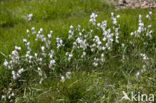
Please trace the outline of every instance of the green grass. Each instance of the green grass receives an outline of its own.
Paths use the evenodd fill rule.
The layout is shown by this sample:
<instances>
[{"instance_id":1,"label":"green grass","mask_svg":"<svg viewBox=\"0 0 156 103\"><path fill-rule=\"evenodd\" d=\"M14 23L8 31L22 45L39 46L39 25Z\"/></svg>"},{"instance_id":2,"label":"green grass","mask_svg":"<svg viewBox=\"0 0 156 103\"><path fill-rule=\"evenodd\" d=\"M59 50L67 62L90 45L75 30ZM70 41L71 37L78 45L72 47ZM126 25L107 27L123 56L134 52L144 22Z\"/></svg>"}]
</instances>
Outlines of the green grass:
<instances>
[{"instance_id":1,"label":"green grass","mask_svg":"<svg viewBox=\"0 0 156 103\"><path fill-rule=\"evenodd\" d=\"M111 5L110 6L104 3L103 1L99 0L98 1L92 0L77 0L79 1L71 0L66 1L62 0L57 0L57 2L54 1L56 0L38 0L40 1L32 0L28 0L30 1L25 0L21 1L22 0L14 0L12 1L8 0L6 1L1 1L4 2L4 5L1 4L0 10L0 42L1 48L0 46L0 51L6 54L8 54L8 53L13 46L13 45L17 43L20 44L19 42L21 39L26 33L25 31L29 28L29 29L33 26L37 28L38 30L41 26L42 27L47 31L51 29L55 32L56 31L57 31L55 35L59 35L63 34L65 29L69 28L69 25L76 24L84 24L84 26L87 21L88 23L88 17L91 13L92 12L104 12L108 10ZM33 19L31 22L27 22L26 18L27 18L28 13L29 15L31 12L34 16L33 15ZM0 65L2 62L3 56L0 56Z\"/></svg>"},{"instance_id":2,"label":"green grass","mask_svg":"<svg viewBox=\"0 0 156 103\"><path fill-rule=\"evenodd\" d=\"M28 86L23 86L16 90L19 94L17 98L17 103L82 103L115 103L115 100L119 102L122 96L122 91L124 90L128 92L135 90L144 93L154 93L156 97L156 78L155 74L156 72L156 54L155 43L156 23L156 10L150 10L153 11L151 22L152 26L154 39L153 40L153 47L147 50L139 48L141 50L134 50L132 55L126 58L126 63L121 63L120 59L116 57L109 58L105 66L99 69L92 68L92 71L88 66L89 70L85 67L80 70L72 70L72 78L64 83L58 82L60 79L60 75L59 73L51 77L44 81L42 85L37 85L31 81ZM111 12L115 12L115 14L120 14L121 18L118 20L121 25L121 33L126 37L132 31L137 30L138 20L138 14L146 15L150 9L134 9L136 10L128 9L115 11L112 4L107 3L102 0L0 0L1 4L0 5L0 87L1 91L5 86L8 86L10 79L9 80L10 75L7 71L3 66L4 59L6 59L8 54L14 49L14 45L23 46L22 40L26 35L26 29L30 29L31 27L35 27L38 31L41 26L47 34L50 30L54 30L54 38L58 36L61 37L66 38L68 34L69 26L74 24L75 26L79 24L83 27L87 29L89 24L89 17L92 12L98 13L98 21L108 20L108 25L111 26L110 18ZM135 55L142 52L146 52L153 60L151 64L151 69L147 72L141 75L139 79L135 78L135 74L138 70L142 68L143 63ZM33 15L32 21L28 22L26 19L28 14L32 13ZM22 88L27 88L23 92ZM25 97L23 96L25 92Z\"/></svg>"}]
</instances>

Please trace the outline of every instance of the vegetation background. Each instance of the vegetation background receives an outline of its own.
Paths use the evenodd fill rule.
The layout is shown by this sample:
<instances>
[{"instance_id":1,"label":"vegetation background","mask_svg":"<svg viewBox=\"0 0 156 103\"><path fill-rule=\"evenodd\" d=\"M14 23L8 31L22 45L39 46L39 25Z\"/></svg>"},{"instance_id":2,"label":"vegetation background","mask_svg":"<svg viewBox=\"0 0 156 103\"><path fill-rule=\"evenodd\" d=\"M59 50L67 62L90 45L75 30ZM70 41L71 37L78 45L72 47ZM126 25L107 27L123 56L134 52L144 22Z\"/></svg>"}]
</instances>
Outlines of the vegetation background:
<instances>
[{"instance_id":1,"label":"vegetation background","mask_svg":"<svg viewBox=\"0 0 156 103\"><path fill-rule=\"evenodd\" d=\"M137 29L138 23L138 15L141 14L144 16L150 11L154 12L152 13L151 23L153 32L153 42L151 43L151 47L147 48L136 47L133 51L129 53L126 60L124 64L120 62L120 58L116 55L111 56L103 67L96 69L93 67L83 67L79 70L71 70L72 74L72 78L63 83L57 81L60 81L61 74L62 74L69 70L67 69L61 71L54 76L52 76L45 80L41 85L37 84L30 80L28 85L23 85L14 91L18 92L18 96L15 97L16 103L119 103L122 96L123 96L122 91L126 91L128 94L132 91L150 94L152 93L156 96L156 31L156 9L124 9L116 10L113 4L103 0L0 0L0 97L3 93L4 89L8 88L11 79L10 73L4 68L3 63L4 61L14 48L14 45L18 45L23 46L22 40L26 35L26 30L34 27L38 29L42 27L47 34L52 28L54 32L53 36L55 37L59 36L65 38L67 38L70 25L74 25L74 26L79 24L83 27L87 29L89 24L88 22L91 13L94 12L98 14L98 21L105 20L111 21L111 12L113 12L120 15L119 24L121 24L121 34L125 35L129 35L133 31ZM136 79L136 73L142 69L143 62L134 54L145 52L152 61L150 65L151 69L140 75L140 77ZM27 18L28 14L33 14L32 20L28 23ZM124 103L128 103L128 101L121 101ZM108 22L108 25L111 26L111 23Z\"/></svg>"}]
</instances>

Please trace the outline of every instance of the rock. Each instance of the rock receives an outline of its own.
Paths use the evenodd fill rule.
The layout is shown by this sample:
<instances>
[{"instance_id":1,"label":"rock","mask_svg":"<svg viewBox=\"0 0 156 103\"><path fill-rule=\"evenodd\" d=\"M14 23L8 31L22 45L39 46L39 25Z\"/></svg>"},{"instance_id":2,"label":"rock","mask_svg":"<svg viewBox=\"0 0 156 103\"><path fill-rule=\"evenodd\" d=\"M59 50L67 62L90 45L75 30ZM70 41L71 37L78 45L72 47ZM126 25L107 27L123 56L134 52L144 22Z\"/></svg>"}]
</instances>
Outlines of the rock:
<instances>
[{"instance_id":1,"label":"rock","mask_svg":"<svg viewBox=\"0 0 156 103\"><path fill-rule=\"evenodd\" d=\"M119 0L118 5L116 7L117 9L128 8L156 8L156 0Z\"/></svg>"}]
</instances>

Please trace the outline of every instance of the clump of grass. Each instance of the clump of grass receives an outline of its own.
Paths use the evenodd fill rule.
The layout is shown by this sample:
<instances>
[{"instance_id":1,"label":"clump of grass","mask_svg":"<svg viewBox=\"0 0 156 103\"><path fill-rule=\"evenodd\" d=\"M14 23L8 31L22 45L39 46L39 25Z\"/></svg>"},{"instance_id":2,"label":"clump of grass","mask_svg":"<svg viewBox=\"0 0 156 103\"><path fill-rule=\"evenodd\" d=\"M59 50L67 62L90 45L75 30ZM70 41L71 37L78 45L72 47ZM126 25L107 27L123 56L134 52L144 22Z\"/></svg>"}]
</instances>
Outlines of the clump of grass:
<instances>
[{"instance_id":1,"label":"clump of grass","mask_svg":"<svg viewBox=\"0 0 156 103\"><path fill-rule=\"evenodd\" d=\"M54 31L58 31L53 35L61 35L65 34L65 30L67 30L68 26L69 25L81 22L86 19L87 19L88 14L89 16L92 11L103 11L111 9L113 6L106 3L102 0L66 0L68 1L60 0L56 0L58 1L52 0L37 0L39 1L33 0L28 0L30 1L25 0L21 1L22 0L11 0L13 1L7 0L2 0L0 6L0 52L1 52L7 55L10 54L10 53L13 48L13 44L14 46L17 42L22 45L21 38L25 37L25 33L21 33L24 31L28 28L32 28L32 25L36 27L36 28L43 27L47 33L52 27ZM2 64L5 57L0 53L0 64ZM29 14L33 14L32 20L28 22L28 18Z\"/></svg>"},{"instance_id":2,"label":"clump of grass","mask_svg":"<svg viewBox=\"0 0 156 103\"><path fill-rule=\"evenodd\" d=\"M16 100L16 96L21 93L25 93L25 89L29 87L29 85L33 82L37 84L42 84L43 81L53 76L62 75L57 83L63 85L59 89L62 95L64 95L67 100L71 102L76 102L80 101L84 99L85 91L87 87L84 81L80 82L78 81L72 82L77 84L73 84L70 89L66 85L68 84L67 80L71 78L71 71L76 70L81 70L84 68L90 70L95 69L93 70L103 69L107 63L112 58L117 58L122 64L121 66L127 65L126 59L130 57L134 50L139 50L138 52L134 53L135 57L140 58L144 68L139 71L135 72L137 78L143 73L150 68L150 64L151 62L149 57L145 53L146 48L154 44L150 44L153 39L152 35L153 31L151 29L151 25L144 23L142 19L142 15L139 15L139 22L138 29L126 35L122 35L120 30L120 24L118 24L118 19L120 18L120 14L116 16L112 11L111 16L112 22L110 28L107 24L107 20L101 21L102 22L97 22L98 15L94 13L91 14L89 21L89 25L88 29L85 29L79 25L75 27L71 25L70 27L69 34L67 38L65 37L62 39L59 37L52 39L53 35L53 31L52 30L46 35L43 30L43 27L36 31L35 27L26 30L27 34L27 38L23 38L23 48L19 45L14 47L14 49L8 57L9 58L4 61L4 65L8 70L12 76L9 83L9 87L2 87L5 88L2 92L2 100L10 102L14 102ZM146 15L146 19L149 20L151 19L152 12L148 12L150 13ZM69 71L64 76L61 74L65 71ZM101 93L96 95L96 96L104 94L100 92ZM28 97L30 92L32 92L28 90ZM98 99L94 97L90 99Z\"/></svg>"}]
</instances>

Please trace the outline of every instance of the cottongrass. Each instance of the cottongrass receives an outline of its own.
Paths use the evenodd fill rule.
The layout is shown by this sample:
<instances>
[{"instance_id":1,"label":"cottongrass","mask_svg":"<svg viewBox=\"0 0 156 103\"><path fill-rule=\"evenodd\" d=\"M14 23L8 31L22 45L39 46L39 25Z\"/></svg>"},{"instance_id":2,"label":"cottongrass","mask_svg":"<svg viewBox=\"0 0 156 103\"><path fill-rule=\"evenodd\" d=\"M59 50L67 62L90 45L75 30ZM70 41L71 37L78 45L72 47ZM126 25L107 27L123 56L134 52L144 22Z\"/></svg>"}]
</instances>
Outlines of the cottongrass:
<instances>
[{"instance_id":1,"label":"cottongrass","mask_svg":"<svg viewBox=\"0 0 156 103\"><path fill-rule=\"evenodd\" d=\"M129 34L130 38L128 43L123 42L121 36L120 25L117 20L120 18L120 15L115 16L115 15L112 11L111 15L112 23L111 27L108 27L107 20L101 22L97 22L96 17L97 19L98 15L94 13L91 14L89 22L91 23L91 28L88 30L86 30L79 25L75 27L71 25L70 27L69 34L67 39L71 46L66 49L66 43L59 37L56 38L56 43L53 43L52 39L53 35L52 29L46 36L44 33L43 28L41 28L37 31L35 27L26 30L27 38L23 38L23 43L25 47L16 46L8 58L4 60L4 67L10 71L12 75L11 83L15 83L16 84L20 82L26 82L30 78L24 77L27 75L33 76L34 74L37 75L33 78L40 84L46 79L48 79L48 73L50 72L54 73L58 65L60 65L60 60L57 60L59 54L64 58L64 62L70 66L70 64L75 65L73 69L78 69L84 62L88 62L88 65L90 65L94 68L98 68L102 67L107 60L113 53L114 48L116 48L116 51L120 51L121 61L124 62L125 60L125 51L127 46L133 46L139 42L143 45L148 45L148 41L152 40L152 35L153 31L151 29L151 25L146 25L142 20L143 15L139 15L139 24L137 30ZM8 91L4 93L0 98L5 101L13 102L18 94L12 88L8 87ZM145 61L145 65L143 65L143 70L136 73L137 79L142 72L146 71L146 67L148 59L147 55L141 52L140 57ZM65 82L66 80L71 78L71 73L69 70L66 74L61 76L59 82ZM33 51L33 42L39 43L38 51ZM151 19L152 12L149 12L146 16L147 19ZM33 14L28 14L28 22L32 19ZM57 53L64 50L66 52L62 55ZM81 62L80 64L74 64L75 60ZM52 47L53 44L56 47Z\"/></svg>"}]
</instances>

